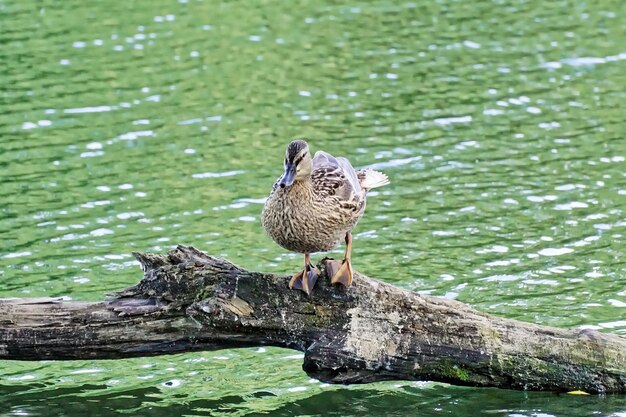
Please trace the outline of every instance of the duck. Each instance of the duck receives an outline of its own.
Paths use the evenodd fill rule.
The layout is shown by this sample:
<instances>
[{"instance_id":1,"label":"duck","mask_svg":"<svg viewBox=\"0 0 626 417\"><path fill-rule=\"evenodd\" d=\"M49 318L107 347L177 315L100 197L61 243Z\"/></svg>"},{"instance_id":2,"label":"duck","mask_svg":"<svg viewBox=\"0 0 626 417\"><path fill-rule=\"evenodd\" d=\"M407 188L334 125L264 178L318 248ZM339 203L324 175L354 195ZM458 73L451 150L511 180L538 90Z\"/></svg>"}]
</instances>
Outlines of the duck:
<instances>
[{"instance_id":1,"label":"duck","mask_svg":"<svg viewBox=\"0 0 626 417\"><path fill-rule=\"evenodd\" d=\"M293 275L288 285L290 289L298 289L310 296L311 291L320 275L319 269L311 265L310 258L311 253L327 252L333 249L344 239L346 247L343 261L328 260L325 267L327 276L331 277L331 283L349 288L353 280L353 270L351 262L352 240L351 232L363 215L366 207L366 196L369 190L391 183L386 174L369 168L355 170L349 160L343 157L335 157L325 151L317 151L312 158L306 139L296 139L289 143L286 148L282 175L276 180L266 201L261 215L263 228L278 245L290 251L304 254L304 269Z\"/></svg>"}]
</instances>

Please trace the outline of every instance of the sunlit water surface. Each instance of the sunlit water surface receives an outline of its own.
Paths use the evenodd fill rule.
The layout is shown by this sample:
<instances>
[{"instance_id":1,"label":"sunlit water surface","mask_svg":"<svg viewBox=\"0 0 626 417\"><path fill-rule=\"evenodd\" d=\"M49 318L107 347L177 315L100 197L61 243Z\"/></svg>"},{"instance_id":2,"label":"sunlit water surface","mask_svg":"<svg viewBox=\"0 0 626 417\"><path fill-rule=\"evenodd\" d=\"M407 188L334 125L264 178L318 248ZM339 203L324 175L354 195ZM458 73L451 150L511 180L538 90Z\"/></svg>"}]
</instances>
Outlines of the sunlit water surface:
<instances>
[{"instance_id":1,"label":"sunlit water surface","mask_svg":"<svg viewBox=\"0 0 626 417\"><path fill-rule=\"evenodd\" d=\"M301 266L300 256L286 253L263 234L259 221L262 202L280 171L284 146L292 137L309 137L312 148L350 157L355 166L370 166L387 172L393 184L371 195L366 215L355 230L354 265L358 270L404 288L459 300L496 315L561 327L590 327L626 335L625 235L626 184L624 3L617 1L451 1L408 3L377 1L359 5L328 1L264 2L162 1L140 2L24 2L0 2L0 62L0 297L62 296L91 301L136 282L142 275L130 253L137 250L164 252L177 243L191 244L249 269L287 273ZM552 416L626 416L625 396L579 397L403 382L344 387L321 384L301 372L302 355L294 351L260 348L114 361L0 363L0 415L213 415L349 415Z\"/></svg>"}]
</instances>

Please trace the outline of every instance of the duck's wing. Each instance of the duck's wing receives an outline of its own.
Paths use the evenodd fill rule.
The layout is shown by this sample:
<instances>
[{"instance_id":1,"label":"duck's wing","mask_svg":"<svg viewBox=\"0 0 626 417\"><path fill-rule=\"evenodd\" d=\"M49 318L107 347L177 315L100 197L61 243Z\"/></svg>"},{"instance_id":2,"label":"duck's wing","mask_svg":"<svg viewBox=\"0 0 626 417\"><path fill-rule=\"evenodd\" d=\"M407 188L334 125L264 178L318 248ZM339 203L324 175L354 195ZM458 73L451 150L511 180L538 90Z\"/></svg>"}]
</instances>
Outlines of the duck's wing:
<instances>
[{"instance_id":1,"label":"duck's wing","mask_svg":"<svg viewBox=\"0 0 626 417\"><path fill-rule=\"evenodd\" d=\"M315 185L319 192L325 195L336 195L346 202L350 202L361 199L362 189L356 172L349 161L345 158L341 157L336 158L324 151L318 151L314 156L312 162L313 166L312 177Z\"/></svg>"}]
</instances>

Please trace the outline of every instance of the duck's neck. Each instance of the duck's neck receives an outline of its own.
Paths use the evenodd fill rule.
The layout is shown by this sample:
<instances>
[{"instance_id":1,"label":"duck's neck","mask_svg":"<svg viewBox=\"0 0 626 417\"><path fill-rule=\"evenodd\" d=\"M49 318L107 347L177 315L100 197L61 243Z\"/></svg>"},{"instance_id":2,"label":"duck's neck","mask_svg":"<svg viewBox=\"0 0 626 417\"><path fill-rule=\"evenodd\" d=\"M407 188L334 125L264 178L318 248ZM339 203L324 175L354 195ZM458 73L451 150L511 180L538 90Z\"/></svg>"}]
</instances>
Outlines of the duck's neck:
<instances>
[{"instance_id":1,"label":"duck's neck","mask_svg":"<svg viewBox=\"0 0 626 417\"><path fill-rule=\"evenodd\" d=\"M300 180L294 182L291 186L291 191L300 192L313 192L313 182L310 177L307 177Z\"/></svg>"},{"instance_id":2,"label":"duck's neck","mask_svg":"<svg viewBox=\"0 0 626 417\"><path fill-rule=\"evenodd\" d=\"M293 197L301 198L305 196L309 196L313 195L313 185L311 177L307 177L300 180L295 181L291 186L288 191L289 194L295 196Z\"/></svg>"}]
</instances>

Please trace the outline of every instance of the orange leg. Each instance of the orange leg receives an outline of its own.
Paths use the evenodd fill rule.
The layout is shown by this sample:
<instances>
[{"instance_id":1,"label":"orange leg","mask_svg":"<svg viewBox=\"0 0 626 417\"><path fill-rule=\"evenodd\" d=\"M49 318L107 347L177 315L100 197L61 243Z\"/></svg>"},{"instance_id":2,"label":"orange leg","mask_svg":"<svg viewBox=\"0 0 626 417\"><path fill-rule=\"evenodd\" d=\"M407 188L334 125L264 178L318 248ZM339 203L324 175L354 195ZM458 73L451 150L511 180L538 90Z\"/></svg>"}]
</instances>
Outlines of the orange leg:
<instances>
[{"instance_id":1,"label":"orange leg","mask_svg":"<svg viewBox=\"0 0 626 417\"><path fill-rule=\"evenodd\" d=\"M350 287L353 279L353 271L351 263L352 237L350 231L345 235L346 249L345 255L343 261L332 260L327 262L327 273L331 278L331 284L339 283L348 289Z\"/></svg>"},{"instance_id":2,"label":"orange leg","mask_svg":"<svg viewBox=\"0 0 626 417\"><path fill-rule=\"evenodd\" d=\"M319 276L319 270L316 268L311 266L310 261L310 254L305 252L305 266L304 270L299 272L292 277L289 283L289 288L291 289L295 288L303 291L308 295L310 295L311 291L315 284Z\"/></svg>"}]
</instances>

